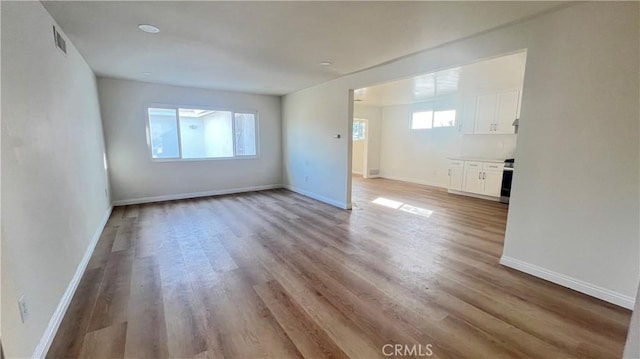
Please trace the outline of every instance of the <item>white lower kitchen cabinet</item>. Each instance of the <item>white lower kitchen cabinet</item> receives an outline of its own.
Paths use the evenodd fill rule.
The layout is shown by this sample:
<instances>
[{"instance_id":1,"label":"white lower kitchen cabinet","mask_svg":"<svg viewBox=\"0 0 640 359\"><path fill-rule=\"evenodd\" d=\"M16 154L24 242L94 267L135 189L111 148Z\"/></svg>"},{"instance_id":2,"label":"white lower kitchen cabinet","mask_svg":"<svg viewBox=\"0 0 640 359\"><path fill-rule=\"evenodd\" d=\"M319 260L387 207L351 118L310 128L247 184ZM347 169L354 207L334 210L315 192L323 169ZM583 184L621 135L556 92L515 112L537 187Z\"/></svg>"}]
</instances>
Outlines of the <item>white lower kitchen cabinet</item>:
<instances>
[{"instance_id":1,"label":"white lower kitchen cabinet","mask_svg":"<svg viewBox=\"0 0 640 359\"><path fill-rule=\"evenodd\" d=\"M463 175L464 169L464 161L460 160L449 160L449 168L448 173L449 179L448 184L448 188L454 190L461 191L463 186L464 179Z\"/></svg>"},{"instance_id":2,"label":"white lower kitchen cabinet","mask_svg":"<svg viewBox=\"0 0 640 359\"><path fill-rule=\"evenodd\" d=\"M482 194L489 196L496 197L500 197L502 182L503 172L485 171L483 174L484 189Z\"/></svg>"},{"instance_id":3,"label":"white lower kitchen cabinet","mask_svg":"<svg viewBox=\"0 0 640 359\"><path fill-rule=\"evenodd\" d=\"M464 179L463 174L463 168L461 167L459 168L450 168L448 173L449 175L449 179L448 188L451 189L461 191L463 186Z\"/></svg>"},{"instance_id":4,"label":"white lower kitchen cabinet","mask_svg":"<svg viewBox=\"0 0 640 359\"><path fill-rule=\"evenodd\" d=\"M479 194L484 194L484 182L482 178L482 169L475 169L465 168L464 175L464 181L462 189L463 191L468 192Z\"/></svg>"},{"instance_id":5,"label":"white lower kitchen cabinet","mask_svg":"<svg viewBox=\"0 0 640 359\"><path fill-rule=\"evenodd\" d=\"M469 161L461 160L450 160L449 169L449 192L453 193L478 197L495 200L499 200L502 184L502 180L504 163L496 162Z\"/></svg>"}]
</instances>

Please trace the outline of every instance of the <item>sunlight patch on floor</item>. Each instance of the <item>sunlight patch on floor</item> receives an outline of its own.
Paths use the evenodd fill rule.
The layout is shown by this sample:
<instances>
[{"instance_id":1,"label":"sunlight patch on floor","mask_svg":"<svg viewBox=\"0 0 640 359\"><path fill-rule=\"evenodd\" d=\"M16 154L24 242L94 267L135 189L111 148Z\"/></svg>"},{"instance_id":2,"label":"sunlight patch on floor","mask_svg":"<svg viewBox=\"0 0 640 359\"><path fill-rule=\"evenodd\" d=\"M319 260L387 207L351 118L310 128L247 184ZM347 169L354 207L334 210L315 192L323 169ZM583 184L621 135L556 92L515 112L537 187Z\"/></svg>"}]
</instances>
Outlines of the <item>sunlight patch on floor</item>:
<instances>
[{"instance_id":1,"label":"sunlight patch on floor","mask_svg":"<svg viewBox=\"0 0 640 359\"><path fill-rule=\"evenodd\" d=\"M399 210L428 218L434 213L433 211L426 209L410 205L397 201L381 197L379 197L371 202L385 207Z\"/></svg>"}]
</instances>

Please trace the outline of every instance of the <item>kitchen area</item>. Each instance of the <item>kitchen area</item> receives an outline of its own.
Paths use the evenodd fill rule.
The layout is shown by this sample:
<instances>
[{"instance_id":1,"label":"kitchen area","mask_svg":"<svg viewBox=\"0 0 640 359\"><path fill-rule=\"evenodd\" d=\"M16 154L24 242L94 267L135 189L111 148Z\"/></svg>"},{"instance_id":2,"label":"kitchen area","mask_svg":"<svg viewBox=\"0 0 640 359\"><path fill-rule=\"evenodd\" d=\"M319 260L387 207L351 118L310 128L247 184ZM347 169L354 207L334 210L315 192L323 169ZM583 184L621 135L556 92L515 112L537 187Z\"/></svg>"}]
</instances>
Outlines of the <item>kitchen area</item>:
<instances>
[{"instance_id":1,"label":"kitchen area","mask_svg":"<svg viewBox=\"0 0 640 359\"><path fill-rule=\"evenodd\" d=\"M357 174L365 179L380 177L395 180L444 188L452 194L508 203L515 166L515 158L526 57L526 50L515 53L466 65L454 67L436 72L365 88L354 91L354 130L357 123L358 131L354 131L354 148L352 162ZM364 131L362 123L366 124Z\"/></svg>"}]
</instances>

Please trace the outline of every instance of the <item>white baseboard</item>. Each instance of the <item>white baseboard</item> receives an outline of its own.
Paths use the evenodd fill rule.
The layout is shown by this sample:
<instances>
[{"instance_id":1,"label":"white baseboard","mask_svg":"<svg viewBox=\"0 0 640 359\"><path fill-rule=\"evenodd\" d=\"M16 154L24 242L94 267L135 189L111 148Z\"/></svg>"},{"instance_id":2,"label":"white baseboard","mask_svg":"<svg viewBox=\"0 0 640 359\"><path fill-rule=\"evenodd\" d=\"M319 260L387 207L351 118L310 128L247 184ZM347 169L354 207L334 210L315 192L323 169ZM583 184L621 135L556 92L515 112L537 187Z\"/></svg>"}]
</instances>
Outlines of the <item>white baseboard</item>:
<instances>
[{"instance_id":1,"label":"white baseboard","mask_svg":"<svg viewBox=\"0 0 640 359\"><path fill-rule=\"evenodd\" d=\"M203 197L248 192L267 190L280 188L284 187L280 184L270 184L272 185L253 186L251 187L235 188L223 190L217 190L201 192L186 193L166 195L149 197L145 197L113 201L113 206L131 205L136 204L158 202L183 199Z\"/></svg>"},{"instance_id":2,"label":"white baseboard","mask_svg":"<svg viewBox=\"0 0 640 359\"><path fill-rule=\"evenodd\" d=\"M317 200L334 206L343 209L352 209L352 204L350 203L337 201L327 197L320 195L304 190L294 187L290 185L284 185L283 187L289 190Z\"/></svg>"},{"instance_id":3,"label":"white baseboard","mask_svg":"<svg viewBox=\"0 0 640 359\"><path fill-rule=\"evenodd\" d=\"M599 286L595 285L534 265L512 258L507 257L503 255L500 260L500 264L526 273L546 280L572 289L577 291L597 298L631 310L634 308L635 298L621 294Z\"/></svg>"},{"instance_id":4,"label":"white baseboard","mask_svg":"<svg viewBox=\"0 0 640 359\"><path fill-rule=\"evenodd\" d=\"M53 315L31 358L44 358L48 351L56 334L83 275L100 237L111 214L113 207L110 206L93 235L83 257L78 265L75 273L61 299Z\"/></svg>"},{"instance_id":5,"label":"white baseboard","mask_svg":"<svg viewBox=\"0 0 640 359\"><path fill-rule=\"evenodd\" d=\"M377 177L405 182L413 183L435 187L443 188L447 188L446 186L439 183L437 183L426 181L420 179L391 175L383 173L382 173Z\"/></svg>"}]
</instances>

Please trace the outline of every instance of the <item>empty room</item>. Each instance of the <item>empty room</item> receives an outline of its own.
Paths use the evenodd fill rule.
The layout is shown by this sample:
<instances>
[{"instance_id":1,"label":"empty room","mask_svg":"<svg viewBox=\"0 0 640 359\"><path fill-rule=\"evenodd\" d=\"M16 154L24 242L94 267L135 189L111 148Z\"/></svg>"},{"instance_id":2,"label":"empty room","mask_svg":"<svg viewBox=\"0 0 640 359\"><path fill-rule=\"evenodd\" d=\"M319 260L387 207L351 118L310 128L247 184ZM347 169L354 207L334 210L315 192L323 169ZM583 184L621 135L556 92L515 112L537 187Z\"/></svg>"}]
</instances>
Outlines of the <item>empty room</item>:
<instances>
[{"instance_id":1,"label":"empty room","mask_svg":"<svg viewBox=\"0 0 640 359\"><path fill-rule=\"evenodd\" d=\"M0 358L640 358L640 2L433 1L282 1L0 1L1 182L0 187Z\"/></svg>"}]
</instances>

